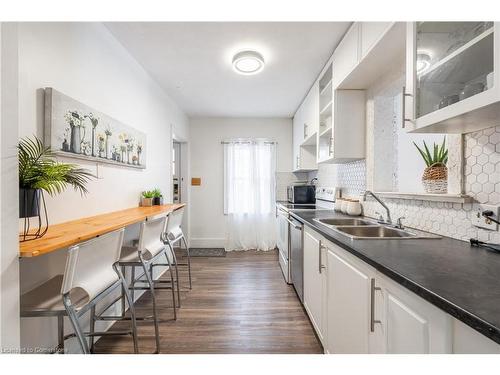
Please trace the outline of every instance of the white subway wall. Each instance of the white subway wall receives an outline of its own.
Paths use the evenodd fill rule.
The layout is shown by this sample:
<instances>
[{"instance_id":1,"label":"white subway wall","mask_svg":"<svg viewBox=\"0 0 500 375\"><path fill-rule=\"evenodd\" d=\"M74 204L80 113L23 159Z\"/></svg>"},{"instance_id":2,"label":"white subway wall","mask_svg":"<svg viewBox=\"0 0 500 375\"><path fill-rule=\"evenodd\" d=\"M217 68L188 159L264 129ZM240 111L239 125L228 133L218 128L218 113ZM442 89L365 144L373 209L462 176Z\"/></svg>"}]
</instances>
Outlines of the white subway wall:
<instances>
[{"instance_id":1,"label":"white subway wall","mask_svg":"<svg viewBox=\"0 0 500 375\"><path fill-rule=\"evenodd\" d=\"M191 177L201 177L201 186L191 186L190 203L190 242L192 247L224 247L226 231L226 219L223 212L223 147L220 141L235 138L268 138L278 142L277 149L277 172L292 172L292 120L287 118L193 118L190 122L190 149Z\"/></svg>"},{"instance_id":2,"label":"white subway wall","mask_svg":"<svg viewBox=\"0 0 500 375\"><path fill-rule=\"evenodd\" d=\"M46 199L51 224L126 208L137 206L141 190L160 187L168 203L172 198L171 173L171 149L172 133L186 141L188 137L188 118L111 34L105 26L99 23L19 23L19 136L43 135L43 87L52 87L124 123L141 130L147 134L147 167L144 171L122 167L99 165L99 178L88 184L89 194L83 198L71 189L56 197ZM21 292L28 290L64 270L65 250L34 258L21 260ZM54 319L29 318L21 321L21 345L25 347L45 346L54 345L56 338L56 325ZM96 163L81 162L71 159L64 159L69 162L78 163L96 172Z\"/></svg>"}]
</instances>

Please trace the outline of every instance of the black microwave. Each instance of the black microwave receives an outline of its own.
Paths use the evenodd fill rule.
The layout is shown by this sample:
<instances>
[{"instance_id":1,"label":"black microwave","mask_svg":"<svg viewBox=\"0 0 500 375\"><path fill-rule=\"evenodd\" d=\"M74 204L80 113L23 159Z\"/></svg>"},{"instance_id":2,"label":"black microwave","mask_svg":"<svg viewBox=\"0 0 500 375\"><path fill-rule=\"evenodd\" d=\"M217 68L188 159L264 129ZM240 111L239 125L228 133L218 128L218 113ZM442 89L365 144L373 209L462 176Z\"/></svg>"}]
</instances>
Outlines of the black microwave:
<instances>
[{"instance_id":1,"label":"black microwave","mask_svg":"<svg viewBox=\"0 0 500 375\"><path fill-rule=\"evenodd\" d=\"M287 187L287 199L289 203L300 204L315 204L315 193L316 187L312 185L292 185Z\"/></svg>"}]
</instances>

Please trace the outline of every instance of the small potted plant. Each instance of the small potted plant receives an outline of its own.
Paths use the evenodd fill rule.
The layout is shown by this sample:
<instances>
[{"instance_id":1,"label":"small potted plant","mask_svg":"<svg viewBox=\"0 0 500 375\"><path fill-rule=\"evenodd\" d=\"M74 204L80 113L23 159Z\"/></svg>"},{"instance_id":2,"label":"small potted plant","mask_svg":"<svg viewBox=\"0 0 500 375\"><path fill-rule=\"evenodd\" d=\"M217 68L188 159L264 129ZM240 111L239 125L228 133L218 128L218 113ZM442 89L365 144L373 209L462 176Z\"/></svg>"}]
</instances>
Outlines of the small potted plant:
<instances>
[{"instance_id":1,"label":"small potted plant","mask_svg":"<svg viewBox=\"0 0 500 375\"><path fill-rule=\"evenodd\" d=\"M141 202L141 206L145 207L149 207L153 205L153 200L154 196L153 191L143 191L142 193Z\"/></svg>"},{"instance_id":2,"label":"small potted plant","mask_svg":"<svg viewBox=\"0 0 500 375\"><path fill-rule=\"evenodd\" d=\"M424 141L423 143L423 149L413 142L415 146L418 150L425 162L426 166L422 177L422 181L425 191L432 194L443 194L447 193L447 187L448 171L446 166L448 159L448 151L446 148L446 138L445 136L441 145L434 143L433 148L432 154Z\"/></svg>"},{"instance_id":3,"label":"small potted plant","mask_svg":"<svg viewBox=\"0 0 500 375\"><path fill-rule=\"evenodd\" d=\"M160 189L156 188L152 191L153 195L153 205L163 205L163 197L161 193Z\"/></svg>"},{"instance_id":4,"label":"small potted plant","mask_svg":"<svg viewBox=\"0 0 500 375\"><path fill-rule=\"evenodd\" d=\"M76 165L58 162L50 148L44 146L41 140L35 137L34 139L26 138L19 141L18 147L19 179L19 218L23 218L28 221L30 217L41 216L41 207L46 211L43 195L43 190L52 196L61 193L69 186L71 186L83 195L87 193L86 184L93 176L89 170L80 168ZM29 224L21 240L31 239L42 236L46 230L40 236L34 236L28 234L29 228Z\"/></svg>"}]
</instances>

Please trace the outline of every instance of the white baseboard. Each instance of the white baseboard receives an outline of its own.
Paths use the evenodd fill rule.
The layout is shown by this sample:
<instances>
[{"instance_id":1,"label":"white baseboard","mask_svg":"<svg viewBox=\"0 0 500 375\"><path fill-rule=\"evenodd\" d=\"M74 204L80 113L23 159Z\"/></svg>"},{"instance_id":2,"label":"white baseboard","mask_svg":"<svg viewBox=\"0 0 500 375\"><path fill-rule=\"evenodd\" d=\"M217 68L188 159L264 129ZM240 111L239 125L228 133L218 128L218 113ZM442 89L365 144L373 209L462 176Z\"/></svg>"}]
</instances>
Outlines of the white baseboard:
<instances>
[{"instance_id":1,"label":"white baseboard","mask_svg":"<svg viewBox=\"0 0 500 375\"><path fill-rule=\"evenodd\" d=\"M226 239L224 238L190 238L189 245L190 247L197 248L224 248L225 246Z\"/></svg>"}]
</instances>

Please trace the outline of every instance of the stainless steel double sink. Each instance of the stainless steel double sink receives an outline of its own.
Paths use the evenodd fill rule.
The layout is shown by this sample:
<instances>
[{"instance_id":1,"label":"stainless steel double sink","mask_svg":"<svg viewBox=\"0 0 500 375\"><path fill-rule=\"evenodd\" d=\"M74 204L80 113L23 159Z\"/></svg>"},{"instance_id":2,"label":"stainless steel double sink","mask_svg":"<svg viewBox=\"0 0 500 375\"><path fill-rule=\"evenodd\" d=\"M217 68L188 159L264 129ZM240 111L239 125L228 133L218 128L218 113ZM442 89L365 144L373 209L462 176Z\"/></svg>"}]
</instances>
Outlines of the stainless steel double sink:
<instances>
[{"instance_id":1,"label":"stainless steel double sink","mask_svg":"<svg viewBox=\"0 0 500 375\"><path fill-rule=\"evenodd\" d=\"M434 239L441 237L422 232L412 231L397 228L379 223L373 220L361 218L321 218L313 220L334 230L352 239Z\"/></svg>"}]
</instances>

